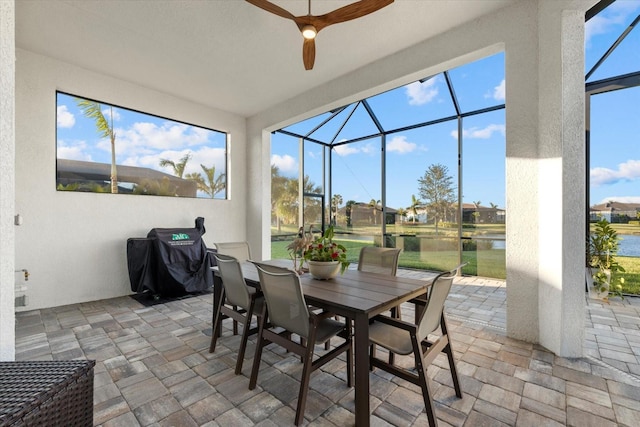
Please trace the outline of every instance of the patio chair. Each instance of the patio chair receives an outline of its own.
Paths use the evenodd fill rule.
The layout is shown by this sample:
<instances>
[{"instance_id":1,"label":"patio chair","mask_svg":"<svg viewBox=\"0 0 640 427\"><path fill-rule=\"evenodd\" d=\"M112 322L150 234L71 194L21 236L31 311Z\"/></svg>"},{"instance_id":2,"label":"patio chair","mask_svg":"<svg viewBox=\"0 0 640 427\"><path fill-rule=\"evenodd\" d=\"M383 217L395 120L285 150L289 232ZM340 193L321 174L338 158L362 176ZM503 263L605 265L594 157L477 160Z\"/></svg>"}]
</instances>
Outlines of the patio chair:
<instances>
[{"instance_id":1,"label":"patio chair","mask_svg":"<svg viewBox=\"0 0 640 427\"><path fill-rule=\"evenodd\" d=\"M364 246L360 252L358 266L358 271L368 272L390 276L395 276L397 272L398 262L399 256L401 249L397 248L384 248L369 246ZM401 309L399 305L391 309L391 317L401 319ZM389 363L393 364L394 360L394 354L389 352Z\"/></svg>"},{"instance_id":2,"label":"patio chair","mask_svg":"<svg viewBox=\"0 0 640 427\"><path fill-rule=\"evenodd\" d=\"M263 313L264 300L262 293L253 288L246 285L238 260L231 256L220 254L214 254L216 259L223 286L222 293L214 313L214 325L209 352L211 353L215 351L217 340L220 334L221 322L220 316L226 315L236 322L242 322L243 330L241 341L238 353L235 371L236 375L241 373L248 336L257 332L258 328L251 328L251 323L253 316L259 317ZM233 305L229 307L224 303Z\"/></svg>"},{"instance_id":3,"label":"patio chair","mask_svg":"<svg viewBox=\"0 0 640 427\"><path fill-rule=\"evenodd\" d=\"M251 259L251 253L249 244L245 241L240 242L234 242L214 243L218 253L231 256L235 258L240 262L244 262Z\"/></svg>"},{"instance_id":4,"label":"patio chair","mask_svg":"<svg viewBox=\"0 0 640 427\"><path fill-rule=\"evenodd\" d=\"M359 257L358 270L361 271L375 273L391 276L395 276L397 271L399 254L402 249L396 248L383 248L370 246L366 246L361 249Z\"/></svg>"},{"instance_id":5,"label":"patio chair","mask_svg":"<svg viewBox=\"0 0 640 427\"><path fill-rule=\"evenodd\" d=\"M251 259L251 253L249 244L245 241L239 241L237 242L233 242L215 243L216 250L213 254L217 253L227 255L236 258L239 262L243 262L247 261ZM238 334L238 323L235 319L233 322L233 334L236 335ZM237 307L232 307L236 310L237 310Z\"/></svg>"},{"instance_id":6,"label":"patio chair","mask_svg":"<svg viewBox=\"0 0 640 427\"><path fill-rule=\"evenodd\" d=\"M310 312L304 297L298 276L294 271L261 263L254 262L258 270L261 285L266 303L266 311L261 318L249 389L253 390L256 386L263 348L270 343L274 343L300 356L304 360L296 411L295 426L300 425L303 419L310 378L312 372L346 351L347 355L347 386L352 387L352 340L349 320L343 323L330 318L330 313L318 314ZM337 334L346 341L313 361L315 346L326 342ZM299 343L293 340L292 334L296 334L301 338ZM276 332L275 328L282 328L282 332ZM270 325L265 322L268 316Z\"/></svg>"},{"instance_id":7,"label":"patio chair","mask_svg":"<svg viewBox=\"0 0 640 427\"><path fill-rule=\"evenodd\" d=\"M432 398L429 388L427 369L440 352L444 352L447 356L455 390L457 397L463 398L444 312L444 303L450 291L453 279L459 267L455 269L438 275L430 289L425 308L418 323L414 324L397 319L381 315L374 317L374 322L370 326L370 362L371 368L379 368L416 385L421 388L429 425L438 426ZM414 354L416 374L410 370L376 358L374 350L376 346L381 346L390 352L402 355ZM435 334L439 326L441 331L439 338L434 341L428 339L429 335Z\"/></svg>"}]
</instances>

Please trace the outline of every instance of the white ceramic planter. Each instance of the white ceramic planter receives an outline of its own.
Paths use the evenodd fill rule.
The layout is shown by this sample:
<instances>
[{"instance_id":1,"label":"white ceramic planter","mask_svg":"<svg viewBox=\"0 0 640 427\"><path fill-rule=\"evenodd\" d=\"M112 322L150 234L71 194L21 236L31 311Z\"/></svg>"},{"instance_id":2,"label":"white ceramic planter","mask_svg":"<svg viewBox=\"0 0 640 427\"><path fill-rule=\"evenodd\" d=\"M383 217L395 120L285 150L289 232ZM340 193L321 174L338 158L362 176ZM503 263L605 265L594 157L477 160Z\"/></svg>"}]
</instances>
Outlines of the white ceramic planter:
<instances>
[{"instance_id":1,"label":"white ceramic planter","mask_svg":"<svg viewBox=\"0 0 640 427\"><path fill-rule=\"evenodd\" d=\"M315 261L308 261L309 271L314 278L322 280L327 280L335 277L339 273L340 269L340 263L336 261L327 262Z\"/></svg>"},{"instance_id":2,"label":"white ceramic planter","mask_svg":"<svg viewBox=\"0 0 640 427\"><path fill-rule=\"evenodd\" d=\"M589 297L593 299L604 300L608 298L610 282L611 274L610 270L602 270L606 277L606 282L602 286L603 289L596 288L595 283L594 276L599 270L596 268L587 268L586 271L587 286Z\"/></svg>"}]
</instances>

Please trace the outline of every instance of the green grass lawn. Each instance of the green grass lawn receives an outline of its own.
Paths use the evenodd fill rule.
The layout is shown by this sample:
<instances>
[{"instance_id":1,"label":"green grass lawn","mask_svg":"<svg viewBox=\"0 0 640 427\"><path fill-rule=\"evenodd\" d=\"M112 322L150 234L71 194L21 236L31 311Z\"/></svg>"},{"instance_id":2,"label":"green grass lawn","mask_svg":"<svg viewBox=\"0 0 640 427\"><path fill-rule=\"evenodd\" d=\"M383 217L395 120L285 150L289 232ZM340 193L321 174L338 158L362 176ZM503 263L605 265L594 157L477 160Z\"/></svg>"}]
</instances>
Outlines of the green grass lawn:
<instances>
[{"instance_id":1,"label":"green grass lawn","mask_svg":"<svg viewBox=\"0 0 640 427\"><path fill-rule=\"evenodd\" d=\"M432 251L428 252L404 251L400 254L399 267L437 271L446 271L458 265L457 251ZM479 264L476 251L463 252L463 261L469 264L462 269L464 274L505 279L504 262L504 250L494 250L490 251L481 251ZM357 263L359 257L360 249L365 246L372 246L372 242L341 239L334 239L338 243L344 245L347 249L348 262ZM273 259L291 259L286 248L290 241L273 241L271 246Z\"/></svg>"},{"instance_id":2,"label":"green grass lawn","mask_svg":"<svg viewBox=\"0 0 640 427\"><path fill-rule=\"evenodd\" d=\"M492 250L463 251L463 261L469 264L463 268L463 274L500 279L506 279L505 264L505 249L490 249ZM411 251L405 250L400 255L399 264L400 268L407 268L437 271L445 271L454 267L458 264L458 258L457 251L445 250L421 251ZM618 277L624 277L623 293L627 294L640 295L640 258L619 256L616 258L626 273L615 273L614 280ZM373 241L350 240L346 238L338 237L335 241L347 247L348 261L357 264L360 250L364 246L371 246ZM395 226L394 232L413 234L428 235L433 233L433 226ZM272 259L290 259L289 254L286 248L290 241L272 241ZM494 227L481 227L473 232L476 234L504 232L504 227ZM283 227L280 234L292 234L298 231L292 227ZM381 226L370 227L373 235L374 228L379 232ZM365 230L358 229L359 234ZM637 231L639 226L634 226ZM273 230L274 235L278 233Z\"/></svg>"},{"instance_id":3,"label":"green grass lawn","mask_svg":"<svg viewBox=\"0 0 640 427\"><path fill-rule=\"evenodd\" d=\"M636 257L631 257L617 256L616 258L619 264L625 269L625 273L614 273L613 278L614 282L618 277L623 277L625 281L622 292L628 294L640 295L640 258Z\"/></svg>"}]
</instances>

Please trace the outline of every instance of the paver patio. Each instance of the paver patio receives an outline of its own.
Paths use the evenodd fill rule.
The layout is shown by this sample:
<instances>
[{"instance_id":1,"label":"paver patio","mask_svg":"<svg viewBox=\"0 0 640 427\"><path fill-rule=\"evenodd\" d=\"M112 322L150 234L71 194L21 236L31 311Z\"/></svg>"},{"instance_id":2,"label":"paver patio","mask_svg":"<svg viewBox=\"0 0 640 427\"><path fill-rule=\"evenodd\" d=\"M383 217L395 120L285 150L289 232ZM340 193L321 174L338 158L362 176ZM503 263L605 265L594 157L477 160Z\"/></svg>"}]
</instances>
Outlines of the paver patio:
<instances>
[{"instance_id":1,"label":"paver patio","mask_svg":"<svg viewBox=\"0 0 640 427\"><path fill-rule=\"evenodd\" d=\"M234 375L235 358L240 336L232 336L230 319L223 322L223 333L215 353L208 353L212 306L212 295L203 295L147 307L129 297L17 313L16 360L58 360L80 358L95 359L94 424L102 426L274 426L293 425L301 365L298 358L273 345L265 349L257 389L248 391L251 363L246 361L241 375ZM559 358L541 347L506 337L506 288L504 282L476 277L461 277L456 280L446 304L446 308L464 394L463 400L455 397L445 357L441 355L428 370L441 426L526 426L533 425L616 426L640 426L640 297L607 303L587 301L585 357L578 359ZM312 375L304 424L312 426L353 426L353 392L343 380L346 374L343 360L335 360ZM424 426L428 424L420 392L416 386L377 370L371 373L372 426ZM400 269L398 275L428 277L430 273ZM252 360L256 336L250 338L246 358ZM402 310L405 317L413 320L412 306L407 304Z\"/></svg>"}]
</instances>

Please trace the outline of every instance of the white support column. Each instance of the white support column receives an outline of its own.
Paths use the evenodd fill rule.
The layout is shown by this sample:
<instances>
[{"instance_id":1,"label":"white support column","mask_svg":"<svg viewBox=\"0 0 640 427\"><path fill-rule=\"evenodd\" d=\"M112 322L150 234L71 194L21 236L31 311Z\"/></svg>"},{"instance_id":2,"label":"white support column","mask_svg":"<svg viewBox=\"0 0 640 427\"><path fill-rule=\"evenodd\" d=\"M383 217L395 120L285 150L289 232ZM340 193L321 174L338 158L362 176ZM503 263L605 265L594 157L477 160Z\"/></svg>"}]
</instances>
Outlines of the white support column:
<instances>
[{"instance_id":1,"label":"white support column","mask_svg":"<svg viewBox=\"0 0 640 427\"><path fill-rule=\"evenodd\" d=\"M541 1L539 13L539 136L539 189L538 216L540 220L539 243L540 262L539 267L539 296L538 300L540 344L562 357L582 357L584 333L585 287L584 280L586 173L585 141L584 38L584 2L572 8L553 2Z\"/></svg>"},{"instance_id":2,"label":"white support column","mask_svg":"<svg viewBox=\"0 0 640 427\"><path fill-rule=\"evenodd\" d=\"M0 1L0 166L0 233L0 361L13 361L15 357L15 308L14 303L15 237L13 220L15 212L15 99L15 5L14 0Z\"/></svg>"},{"instance_id":3,"label":"white support column","mask_svg":"<svg viewBox=\"0 0 640 427\"><path fill-rule=\"evenodd\" d=\"M507 290L507 329L510 337L538 343L561 357L582 357L585 301L584 288L585 170L584 61L584 13L593 2L540 0L537 4L537 12L530 17L538 26L523 26L523 31L531 31L530 37L508 43L506 48L507 96Z\"/></svg>"}]
</instances>

